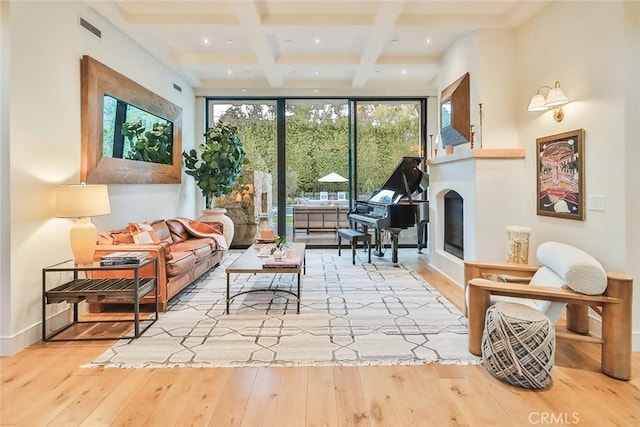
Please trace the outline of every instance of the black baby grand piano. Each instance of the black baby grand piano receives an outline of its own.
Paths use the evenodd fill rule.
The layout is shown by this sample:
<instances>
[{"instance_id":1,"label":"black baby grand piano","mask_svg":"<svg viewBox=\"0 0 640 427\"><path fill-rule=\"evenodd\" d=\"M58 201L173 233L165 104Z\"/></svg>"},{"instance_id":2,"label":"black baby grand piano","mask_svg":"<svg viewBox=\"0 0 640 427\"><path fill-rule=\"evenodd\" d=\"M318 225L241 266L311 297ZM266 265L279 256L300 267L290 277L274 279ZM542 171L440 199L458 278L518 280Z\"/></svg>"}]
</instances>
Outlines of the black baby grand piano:
<instances>
[{"instance_id":1,"label":"black baby grand piano","mask_svg":"<svg viewBox=\"0 0 640 427\"><path fill-rule=\"evenodd\" d=\"M401 230L415 226L419 219L419 213L428 212L428 201L413 200L428 189L429 175L418 168L422 158L418 157L403 157L382 187L374 191L371 197L366 201L356 200L354 208L348 215L349 220L361 225L366 232L370 227L375 229L375 255L383 256L382 247L381 230L390 230L392 242L392 263L398 263L398 236Z\"/></svg>"}]
</instances>

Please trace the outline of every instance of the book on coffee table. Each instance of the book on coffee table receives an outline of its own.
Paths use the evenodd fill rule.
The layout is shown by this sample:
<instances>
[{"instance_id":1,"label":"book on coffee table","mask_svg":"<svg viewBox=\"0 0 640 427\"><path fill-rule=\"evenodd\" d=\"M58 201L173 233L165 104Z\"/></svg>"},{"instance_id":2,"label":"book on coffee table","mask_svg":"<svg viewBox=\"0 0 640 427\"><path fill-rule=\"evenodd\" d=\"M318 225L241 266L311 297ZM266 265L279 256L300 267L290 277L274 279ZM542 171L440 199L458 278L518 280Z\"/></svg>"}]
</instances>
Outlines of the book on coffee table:
<instances>
[{"instance_id":1,"label":"book on coffee table","mask_svg":"<svg viewBox=\"0 0 640 427\"><path fill-rule=\"evenodd\" d=\"M146 259L150 252L139 252L135 251L127 252L122 252L115 252L102 256L100 260L100 265L103 266L117 265L132 264L139 264Z\"/></svg>"},{"instance_id":2,"label":"book on coffee table","mask_svg":"<svg viewBox=\"0 0 640 427\"><path fill-rule=\"evenodd\" d=\"M265 268L295 268L300 267L301 263L300 257L294 257L292 258L282 258L278 260L271 258L264 261L263 266Z\"/></svg>"}]
</instances>

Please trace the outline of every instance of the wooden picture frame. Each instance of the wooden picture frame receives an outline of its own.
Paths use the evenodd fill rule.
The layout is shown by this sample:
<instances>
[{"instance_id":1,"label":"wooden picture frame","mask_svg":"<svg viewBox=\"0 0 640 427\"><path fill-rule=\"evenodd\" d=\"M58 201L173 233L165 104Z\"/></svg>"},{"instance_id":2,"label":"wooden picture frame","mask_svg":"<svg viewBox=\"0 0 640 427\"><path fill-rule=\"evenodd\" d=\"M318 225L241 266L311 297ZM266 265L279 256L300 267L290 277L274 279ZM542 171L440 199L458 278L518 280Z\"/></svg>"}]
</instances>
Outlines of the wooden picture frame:
<instances>
[{"instance_id":1,"label":"wooden picture frame","mask_svg":"<svg viewBox=\"0 0 640 427\"><path fill-rule=\"evenodd\" d=\"M460 145L471 141L470 108L470 74L467 72L448 86L441 92L440 101L440 130L442 145L444 147Z\"/></svg>"},{"instance_id":2,"label":"wooden picture frame","mask_svg":"<svg viewBox=\"0 0 640 427\"><path fill-rule=\"evenodd\" d=\"M137 184L180 183L182 176L182 109L169 101L148 90L142 86L87 55L83 55L81 63L81 134L82 138L81 153L81 181L89 183L114 184L114 183ZM103 155L103 115L105 94L115 98L171 122L173 129L173 140L171 156L171 164L164 164L110 157Z\"/></svg>"},{"instance_id":3,"label":"wooden picture frame","mask_svg":"<svg viewBox=\"0 0 640 427\"><path fill-rule=\"evenodd\" d=\"M584 173L584 129L580 129L536 139L536 146L537 215L579 220L584 220L586 208L585 204Z\"/></svg>"}]
</instances>

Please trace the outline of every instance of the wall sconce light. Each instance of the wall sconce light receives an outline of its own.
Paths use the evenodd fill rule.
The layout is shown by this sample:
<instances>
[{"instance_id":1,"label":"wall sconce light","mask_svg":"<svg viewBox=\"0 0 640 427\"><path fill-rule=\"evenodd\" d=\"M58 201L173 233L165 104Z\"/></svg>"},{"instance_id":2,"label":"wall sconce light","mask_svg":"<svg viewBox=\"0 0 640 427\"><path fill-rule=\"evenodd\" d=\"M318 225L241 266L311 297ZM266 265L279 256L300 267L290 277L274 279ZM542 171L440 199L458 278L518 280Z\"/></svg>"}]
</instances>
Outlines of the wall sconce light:
<instances>
[{"instance_id":1,"label":"wall sconce light","mask_svg":"<svg viewBox=\"0 0 640 427\"><path fill-rule=\"evenodd\" d=\"M561 122L564 117L564 112L560 106L568 103L568 98L562 89L561 89L559 81L556 81L554 87L547 86L543 86L538 89L536 93L532 96L528 106L528 111L533 112L540 111L544 111L550 108L554 108L554 118L557 122ZM540 92L547 88L547 94L545 96Z\"/></svg>"},{"instance_id":2,"label":"wall sconce light","mask_svg":"<svg viewBox=\"0 0 640 427\"><path fill-rule=\"evenodd\" d=\"M92 264L97 241L97 228L91 221L90 217L94 216L110 214L110 206L107 185L87 185L83 182L79 185L70 185L60 186L57 190L57 197L54 216L64 218L77 218L76 223L71 227L70 238L73 255L76 264Z\"/></svg>"}]
</instances>

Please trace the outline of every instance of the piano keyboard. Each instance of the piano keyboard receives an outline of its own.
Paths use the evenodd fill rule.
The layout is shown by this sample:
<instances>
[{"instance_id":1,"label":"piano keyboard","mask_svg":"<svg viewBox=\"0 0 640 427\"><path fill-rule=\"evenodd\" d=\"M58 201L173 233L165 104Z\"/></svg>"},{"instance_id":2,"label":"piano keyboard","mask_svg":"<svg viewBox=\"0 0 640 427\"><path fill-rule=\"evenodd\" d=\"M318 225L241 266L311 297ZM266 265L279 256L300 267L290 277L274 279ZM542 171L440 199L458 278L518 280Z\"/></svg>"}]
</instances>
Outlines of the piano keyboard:
<instances>
[{"instance_id":1,"label":"piano keyboard","mask_svg":"<svg viewBox=\"0 0 640 427\"><path fill-rule=\"evenodd\" d=\"M359 221L365 223L373 224L377 224L377 218L358 214L350 214L349 213L348 218L353 220L355 221Z\"/></svg>"}]
</instances>

